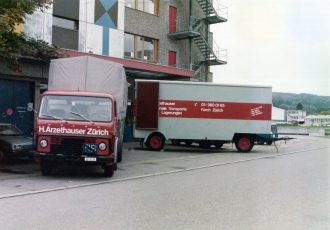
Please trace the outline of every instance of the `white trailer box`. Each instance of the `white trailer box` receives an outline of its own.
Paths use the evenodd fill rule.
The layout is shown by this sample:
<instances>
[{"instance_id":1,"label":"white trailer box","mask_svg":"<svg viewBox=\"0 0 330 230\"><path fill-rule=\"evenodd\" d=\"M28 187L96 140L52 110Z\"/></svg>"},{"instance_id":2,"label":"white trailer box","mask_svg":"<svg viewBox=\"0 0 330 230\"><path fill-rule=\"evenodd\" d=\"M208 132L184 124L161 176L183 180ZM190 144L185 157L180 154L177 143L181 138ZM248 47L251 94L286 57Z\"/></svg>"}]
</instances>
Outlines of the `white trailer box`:
<instances>
[{"instance_id":1,"label":"white trailer box","mask_svg":"<svg viewBox=\"0 0 330 230\"><path fill-rule=\"evenodd\" d=\"M168 81L136 80L135 83L136 92L135 107L135 118L133 134L135 138L143 138L147 147L153 150L158 150L162 149L166 140L170 139L178 142L185 142L190 145L193 142L199 142L202 147L210 147L212 143L217 147L221 147L223 143L235 142L236 146L239 151L246 152L250 151L259 135L270 135L272 104L272 88L267 86L229 85L209 83Z\"/></svg>"}]
</instances>

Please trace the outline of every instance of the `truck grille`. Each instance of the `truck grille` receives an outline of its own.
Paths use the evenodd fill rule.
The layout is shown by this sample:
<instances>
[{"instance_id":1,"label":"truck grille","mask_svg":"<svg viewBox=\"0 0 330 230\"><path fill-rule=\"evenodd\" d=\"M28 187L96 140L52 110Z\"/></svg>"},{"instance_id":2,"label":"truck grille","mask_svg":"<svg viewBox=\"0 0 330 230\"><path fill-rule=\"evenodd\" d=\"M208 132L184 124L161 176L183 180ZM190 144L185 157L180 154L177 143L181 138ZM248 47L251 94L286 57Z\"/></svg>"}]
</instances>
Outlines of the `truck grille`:
<instances>
[{"instance_id":1,"label":"truck grille","mask_svg":"<svg viewBox=\"0 0 330 230\"><path fill-rule=\"evenodd\" d=\"M50 142L50 153L53 154L73 155L83 154L82 153L82 144L85 143L96 143L94 138L73 138L55 137L51 137Z\"/></svg>"}]
</instances>

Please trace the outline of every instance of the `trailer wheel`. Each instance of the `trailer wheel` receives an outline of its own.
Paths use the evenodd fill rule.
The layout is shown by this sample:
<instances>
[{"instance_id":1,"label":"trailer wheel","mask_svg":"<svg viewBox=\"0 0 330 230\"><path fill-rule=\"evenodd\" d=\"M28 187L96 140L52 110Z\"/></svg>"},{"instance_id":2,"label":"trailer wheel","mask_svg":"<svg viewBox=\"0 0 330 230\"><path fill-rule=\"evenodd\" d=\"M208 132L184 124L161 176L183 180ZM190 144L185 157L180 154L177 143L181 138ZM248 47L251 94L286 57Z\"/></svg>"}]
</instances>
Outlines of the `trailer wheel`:
<instances>
[{"instance_id":1,"label":"trailer wheel","mask_svg":"<svg viewBox=\"0 0 330 230\"><path fill-rule=\"evenodd\" d=\"M269 141L266 142L267 145L271 145L273 143L271 140Z\"/></svg>"},{"instance_id":2,"label":"trailer wheel","mask_svg":"<svg viewBox=\"0 0 330 230\"><path fill-rule=\"evenodd\" d=\"M201 142L200 140L199 147L207 149L211 147L211 142L208 140L202 140Z\"/></svg>"},{"instance_id":3,"label":"trailer wheel","mask_svg":"<svg viewBox=\"0 0 330 230\"><path fill-rule=\"evenodd\" d=\"M216 141L215 146L216 149L220 149L223 145L223 143L219 141Z\"/></svg>"},{"instance_id":4,"label":"trailer wheel","mask_svg":"<svg viewBox=\"0 0 330 230\"><path fill-rule=\"evenodd\" d=\"M47 176L50 175L53 169L53 162L44 160L43 160L41 161L40 162L40 169L43 176Z\"/></svg>"},{"instance_id":5,"label":"trailer wheel","mask_svg":"<svg viewBox=\"0 0 330 230\"><path fill-rule=\"evenodd\" d=\"M165 138L162 134L158 133L152 133L148 138L146 145L150 150L155 151L159 151L164 148L165 142Z\"/></svg>"},{"instance_id":6,"label":"trailer wheel","mask_svg":"<svg viewBox=\"0 0 330 230\"><path fill-rule=\"evenodd\" d=\"M253 144L254 144L252 139L248 136L244 136L237 138L235 141L235 145L238 151L241 152L248 152L253 148Z\"/></svg>"},{"instance_id":7,"label":"trailer wheel","mask_svg":"<svg viewBox=\"0 0 330 230\"><path fill-rule=\"evenodd\" d=\"M114 167L115 167L113 163L111 166L109 166L105 165L104 168L104 176L107 177L112 177L114 173Z\"/></svg>"}]
</instances>

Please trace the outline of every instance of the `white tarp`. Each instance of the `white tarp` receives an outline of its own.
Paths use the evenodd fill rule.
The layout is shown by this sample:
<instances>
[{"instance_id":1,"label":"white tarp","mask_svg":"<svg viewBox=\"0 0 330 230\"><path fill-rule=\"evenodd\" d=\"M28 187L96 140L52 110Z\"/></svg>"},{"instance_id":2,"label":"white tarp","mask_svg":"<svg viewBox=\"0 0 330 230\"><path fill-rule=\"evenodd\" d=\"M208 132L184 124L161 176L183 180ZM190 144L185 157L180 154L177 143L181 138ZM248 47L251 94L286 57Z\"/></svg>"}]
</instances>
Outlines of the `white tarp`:
<instances>
[{"instance_id":1,"label":"white tarp","mask_svg":"<svg viewBox=\"0 0 330 230\"><path fill-rule=\"evenodd\" d=\"M81 91L98 92L111 94L117 99L117 113L121 112L124 107L126 115L128 86L124 69L123 64L108 61L101 59L88 56L81 56L83 57L64 58L52 60L50 66L48 84L48 90L62 90Z\"/></svg>"}]
</instances>

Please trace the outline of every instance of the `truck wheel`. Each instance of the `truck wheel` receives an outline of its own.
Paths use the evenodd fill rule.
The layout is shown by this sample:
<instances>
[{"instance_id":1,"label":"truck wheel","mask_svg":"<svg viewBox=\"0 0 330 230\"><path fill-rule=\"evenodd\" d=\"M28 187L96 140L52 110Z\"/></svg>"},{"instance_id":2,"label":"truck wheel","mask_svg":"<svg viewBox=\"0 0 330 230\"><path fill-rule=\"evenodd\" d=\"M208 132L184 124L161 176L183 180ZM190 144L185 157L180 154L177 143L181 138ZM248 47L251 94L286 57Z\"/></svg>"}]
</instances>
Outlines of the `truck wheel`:
<instances>
[{"instance_id":1,"label":"truck wheel","mask_svg":"<svg viewBox=\"0 0 330 230\"><path fill-rule=\"evenodd\" d=\"M266 142L267 145L271 145L273 143L271 140L269 141Z\"/></svg>"},{"instance_id":2,"label":"truck wheel","mask_svg":"<svg viewBox=\"0 0 330 230\"><path fill-rule=\"evenodd\" d=\"M249 152L253 147L253 141L250 137L246 136L244 136L237 138L235 141L235 145L238 151L241 152Z\"/></svg>"},{"instance_id":3,"label":"truck wheel","mask_svg":"<svg viewBox=\"0 0 330 230\"><path fill-rule=\"evenodd\" d=\"M216 141L215 146L216 149L220 149L223 145L223 143L219 141Z\"/></svg>"},{"instance_id":4,"label":"truck wheel","mask_svg":"<svg viewBox=\"0 0 330 230\"><path fill-rule=\"evenodd\" d=\"M201 142L200 140L199 147L204 148L206 149L211 147L211 142L207 140L202 140Z\"/></svg>"},{"instance_id":5,"label":"truck wheel","mask_svg":"<svg viewBox=\"0 0 330 230\"><path fill-rule=\"evenodd\" d=\"M53 169L53 162L44 160L43 160L41 161L40 162L40 169L43 176L47 176L50 175Z\"/></svg>"},{"instance_id":6,"label":"truck wheel","mask_svg":"<svg viewBox=\"0 0 330 230\"><path fill-rule=\"evenodd\" d=\"M116 161L119 162L123 161L122 160L122 156L123 146L123 140L122 138L119 145L118 143L117 150L117 157Z\"/></svg>"},{"instance_id":7,"label":"truck wheel","mask_svg":"<svg viewBox=\"0 0 330 230\"><path fill-rule=\"evenodd\" d=\"M151 150L155 151L159 151L164 148L165 142L165 138L162 134L158 133L154 133L150 135L147 141L146 146Z\"/></svg>"},{"instance_id":8,"label":"truck wheel","mask_svg":"<svg viewBox=\"0 0 330 230\"><path fill-rule=\"evenodd\" d=\"M189 147L190 146L192 145L192 141L185 141L185 145Z\"/></svg>"},{"instance_id":9,"label":"truck wheel","mask_svg":"<svg viewBox=\"0 0 330 230\"><path fill-rule=\"evenodd\" d=\"M114 164L113 164L110 166L105 165L104 168L104 176L107 177L112 177L114 173Z\"/></svg>"}]
</instances>

